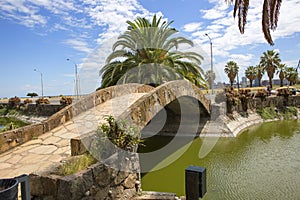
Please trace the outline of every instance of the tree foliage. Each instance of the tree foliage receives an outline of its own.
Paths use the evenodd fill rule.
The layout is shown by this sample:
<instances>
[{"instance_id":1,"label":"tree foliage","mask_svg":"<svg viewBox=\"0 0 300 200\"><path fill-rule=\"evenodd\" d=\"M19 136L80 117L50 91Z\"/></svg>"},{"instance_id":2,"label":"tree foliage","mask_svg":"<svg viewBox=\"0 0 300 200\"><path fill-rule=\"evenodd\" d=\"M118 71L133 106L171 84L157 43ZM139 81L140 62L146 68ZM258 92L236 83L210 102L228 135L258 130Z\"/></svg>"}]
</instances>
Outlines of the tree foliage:
<instances>
[{"instance_id":1,"label":"tree foliage","mask_svg":"<svg viewBox=\"0 0 300 200\"><path fill-rule=\"evenodd\" d=\"M282 0L264 0L263 2L262 17L262 30L265 38L270 45L274 45L270 32L270 30L274 31L277 27L277 24L279 16L281 4ZM234 10L233 15L235 19L236 15L238 18L238 26L241 33L243 34L247 20L247 15L249 7L249 4L250 0L235 0L234 6ZM225 0L229 3L231 3L234 1L232 0Z\"/></svg>"},{"instance_id":2,"label":"tree foliage","mask_svg":"<svg viewBox=\"0 0 300 200\"><path fill-rule=\"evenodd\" d=\"M258 82L258 86L260 87L261 85L261 81L263 76L265 72L265 70L263 66L259 64L256 66L256 70Z\"/></svg>"},{"instance_id":3,"label":"tree foliage","mask_svg":"<svg viewBox=\"0 0 300 200\"><path fill-rule=\"evenodd\" d=\"M269 83L271 88L272 88L272 80L274 76L274 74L276 70L281 62L281 60L279 56L279 53L274 51L275 50L268 50L268 51L263 53L263 56L261 56L260 61L260 65L263 66L268 75L269 79Z\"/></svg>"},{"instance_id":4,"label":"tree foliage","mask_svg":"<svg viewBox=\"0 0 300 200\"><path fill-rule=\"evenodd\" d=\"M255 67L254 66L250 66L245 70L245 74L246 78L248 78L250 82L250 87L252 87L253 79L254 81L257 76L257 72Z\"/></svg>"},{"instance_id":5,"label":"tree foliage","mask_svg":"<svg viewBox=\"0 0 300 200\"><path fill-rule=\"evenodd\" d=\"M239 68L236 62L232 61L229 61L225 66L224 71L227 75L230 81L231 86L233 86L233 83L236 76L239 70Z\"/></svg>"},{"instance_id":6,"label":"tree foliage","mask_svg":"<svg viewBox=\"0 0 300 200\"><path fill-rule=\"evenodd\" d=\"M38 94L34 92L30 92L32 93L27 93L26 97L27 96L28 96L32 98L33 97L39 96L38 95Z\"/></svg>"},{"instance_id":7,"label":"tree foliage","mask_svg":"<svg viewBox=\"0 0 300 200\"><path fill-rule=\"evenodd\" d=\"M101 88L110 86L121 83L135 82L149 84L151 83L160 84L166 81L174 80L183 78L188 80L199 86L206 86L201 67L202 56L194 52L187 52L179 51L179 45L186 45L193 46L193 42L181 36L177 35L178 31L170 26L172 22L162 21L162 17L158 18L154 15L152 21L139 17L134 21L127 21L128 29L120 36L112 48L113 52L107 57L105 66L100 70L100 74L102 77Z\"/></svg>"}]
</instances>

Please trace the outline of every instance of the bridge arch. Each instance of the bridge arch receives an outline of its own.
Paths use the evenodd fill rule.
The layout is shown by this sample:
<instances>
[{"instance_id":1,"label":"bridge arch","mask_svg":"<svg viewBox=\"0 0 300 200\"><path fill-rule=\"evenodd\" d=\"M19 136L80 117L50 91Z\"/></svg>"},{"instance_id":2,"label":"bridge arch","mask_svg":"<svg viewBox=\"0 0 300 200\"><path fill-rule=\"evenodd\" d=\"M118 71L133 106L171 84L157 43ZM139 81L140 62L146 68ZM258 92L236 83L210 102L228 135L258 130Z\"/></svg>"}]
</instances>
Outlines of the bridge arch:
<instances>
[{"instance_id":1,"label":"bridge arch","mask_svg":"<svg viewBox=\"0 0 300 200\"><path fill-rule=\"evenodd\" d=\"M117 119L128 120L138 126L141 131L150 121L156 115L165 107L169 105L173 102L179 99L185 99L186 102L189 99L196 99L199 103L200 109L203 114L207 116L210 115L210 101L206 99L206 98L202 91L196 86L188 81L184 80L179 80L175 81L171 81L164 84L150 91L139 99L134 103L125 111Z\"/></svg>"}]
</instances>

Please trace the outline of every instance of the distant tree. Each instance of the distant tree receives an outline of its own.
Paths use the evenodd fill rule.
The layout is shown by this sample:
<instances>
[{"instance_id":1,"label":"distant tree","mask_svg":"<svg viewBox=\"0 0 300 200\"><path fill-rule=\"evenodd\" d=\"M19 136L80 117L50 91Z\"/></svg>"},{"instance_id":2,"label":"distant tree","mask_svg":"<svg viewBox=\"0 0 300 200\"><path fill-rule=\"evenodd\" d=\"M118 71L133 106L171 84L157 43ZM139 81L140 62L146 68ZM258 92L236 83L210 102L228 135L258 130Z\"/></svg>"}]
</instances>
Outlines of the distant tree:
<instances>
[{"instance_id":1,"label":"distant tree","mask_svg":"<svg viewBox=\"0 0 300 200\"><path fill-rule=\"evenodd\" d=\"M278 74L279 74L280 84L281 88L283 85L283 81L285 77L285 71L287 67L286 65L281 63L281 64L278 65L277 75Z\"/></svg>"},{"instance_id":2,"label":"distant tree","mask_svg":"<svg viewBox=\"0 0 300 200\"><path fill-rule=\"evenodd\" d=\"M272 89L272 80L275 72L279 65L281 61L281 59L279 57L279 53L278 53L273 50L268 50L268 51L263 53L263 55L260 59L260 65L262 65L267 73L269 78L270 89L271 87Z\"/></svg>"},{"instance_id":3,"label":"distant tree","mask_svg":"<svg viewBox=\"0 0 300 200\"><path fill-rule=\"evenodd\" d=\"M270 31L270 30L274 31L277 27L277 25L279 14L281 4L282 0L264 0L263 2L262 17L262 29L265 38L270 45L273 45L274 43L271 36ZM238 26L241 33L243 34L247 20L246 21L249 4L249 0L235 0L234 10L233 15L234 17L238 16ZM234 1L232 0L226 0L226 2L231 3Z\"/></svg>"},{"instance_id":4,"label":"distant tree","mask_svg":"<svg viewBox=\"0 0 300 200\"><path fill-rule=\"evenodd\" d=\"M289 82L290 84L288 85L294 85L298 80L298 73L296 69L292 67L287 67L285 71L285 77Z\"/></svg>"},{"instance_id":5,"label":"distant tree","mask_svg":"<svg viewBox=\"0 0 300 200\"><path fill-rule=\"evenodd\" d=\"M25 96L30 96L32 98L38 96L38 94L34 92L30 93L26 93L28 94Z\"/></svg>"},{"instance_id":6,"label":"distant tree","mask_svg":"<svg viewBox=\"0 0 300 200\"><path fill-rule=\"evenodd\" d=\"M239 70L239 68L236 62L232 61L229 61L225 66L224 70L228 77L230 81L231 86L233 86L233 83L236 76Z\"/></svg>"},{"instance_id":7,"label":"distant tree","mask_svg":"<svg viewBox=\"0 0 300 200\"><path fill-rule=\"evenodd\" d=\"M214 72L210 70L207 70L205 74L205 79L208 83L209 87L211 87L211 84L212 86L216 78L216 76Z\"/></svg>"},{"instance_id":8,"label":"distant tree","mask_svg":"<svg viewBox=\"0 0 300 200\"><path fill-rule=\"evenodd\" d=\"M253 79L254 81L257 75L257 72L255 67L253 66L249 66L245 71L245 76L249 79L250 83L250 87L252 87Z\"/></svg>"},{"instance_id":9,"label":"distant tree","mask_svg":"<svg viewBox=\"0 0 300 200\"><path fill-rule=\"evenodd\" d=\"M260 88L261 84L262 76L264 75L265 71L264 67L263 66L259 64L259 65L256 66L257 77L258 81L258 85Z\"/></svg>"}]
</instances>

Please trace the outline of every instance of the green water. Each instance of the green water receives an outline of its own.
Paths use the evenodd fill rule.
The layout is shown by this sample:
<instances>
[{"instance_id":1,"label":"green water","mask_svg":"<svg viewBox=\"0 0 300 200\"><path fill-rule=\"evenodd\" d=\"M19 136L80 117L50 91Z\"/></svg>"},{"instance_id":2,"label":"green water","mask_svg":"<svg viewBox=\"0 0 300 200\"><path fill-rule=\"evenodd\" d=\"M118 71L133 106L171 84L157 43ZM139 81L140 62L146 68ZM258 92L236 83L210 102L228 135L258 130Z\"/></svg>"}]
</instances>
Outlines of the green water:
<instances>
[{"instance_id":1,"label":"green water","mask_svg":"<svg viewBox=\"0 0 300 200\"><path fill-rule=\"evenodd\" d=\"M0 132L4 131L5 127L11 125L9 124L13 123L13 128L18 128L24 126L29 125L29 123L27 123L12 117L0 117Z\"/></svg>"},{"instance_id":2,"label":"green water","mask_svg":"<svg viewBox=\"0 0 300 200\"><path fill-rule=\"evenodd\" d=\"M207 193L203 199L209 200L226 199L230 200L239 199L300 199L300 121L277 121L251 127L235 138L219 138L217 143L207 156L201 159L198 156L199 149L203 143L203 139L195 139L182 156L170 165L160 170L151 172L143 175L142 180L142 186L143 190L147 190L169 192L173 192L180 196L185 194L184 175L185 168L191 165L207 167ZM161 145L168 142L171 138L153 137L145 141L148 147L144 147L144 151L148 148Z\"/></svg>"}]
</instances>

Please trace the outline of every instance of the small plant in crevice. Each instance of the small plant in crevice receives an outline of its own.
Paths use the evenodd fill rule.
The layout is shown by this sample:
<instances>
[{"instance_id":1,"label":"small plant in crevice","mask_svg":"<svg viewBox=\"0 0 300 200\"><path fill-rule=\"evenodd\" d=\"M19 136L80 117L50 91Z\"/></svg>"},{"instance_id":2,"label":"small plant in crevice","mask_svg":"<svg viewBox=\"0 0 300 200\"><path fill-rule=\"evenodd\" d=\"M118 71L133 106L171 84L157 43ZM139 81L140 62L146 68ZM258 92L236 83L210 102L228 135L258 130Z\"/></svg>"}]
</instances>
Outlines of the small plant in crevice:
<instances>
[{"instance_id":1,"label":"small plant in crevice","mask_svg":"<svg viewBox=\"0 0 300 200\"><path fill-rule=\"evenodd\" d=\"M138 145L144 141L139 138L138 131L137 127L134 127L129 125L123 121L118 121L112 116L107 116L105 119L107 123L104 123L100 125L97 131L99 134L99 132L103 133L105 137L109 139L113 144L120 148L124 150L133 152L137 146Z\"/></svg>"},{"instance_id":2,"label":"small plant in crevice","mask_svg":"<svg viewBox=\"0 0 300 200\"><path fill-rule=\"evenodd\" d=\"M79 156L73 157L69 160L68 160L60 166L59 165L58 169L53 173L61 176L66 176L80 171L85 169L89 166L96 163L97 161L92 155L88 154L84 154Z\"/></svg>"}]
</instances>

